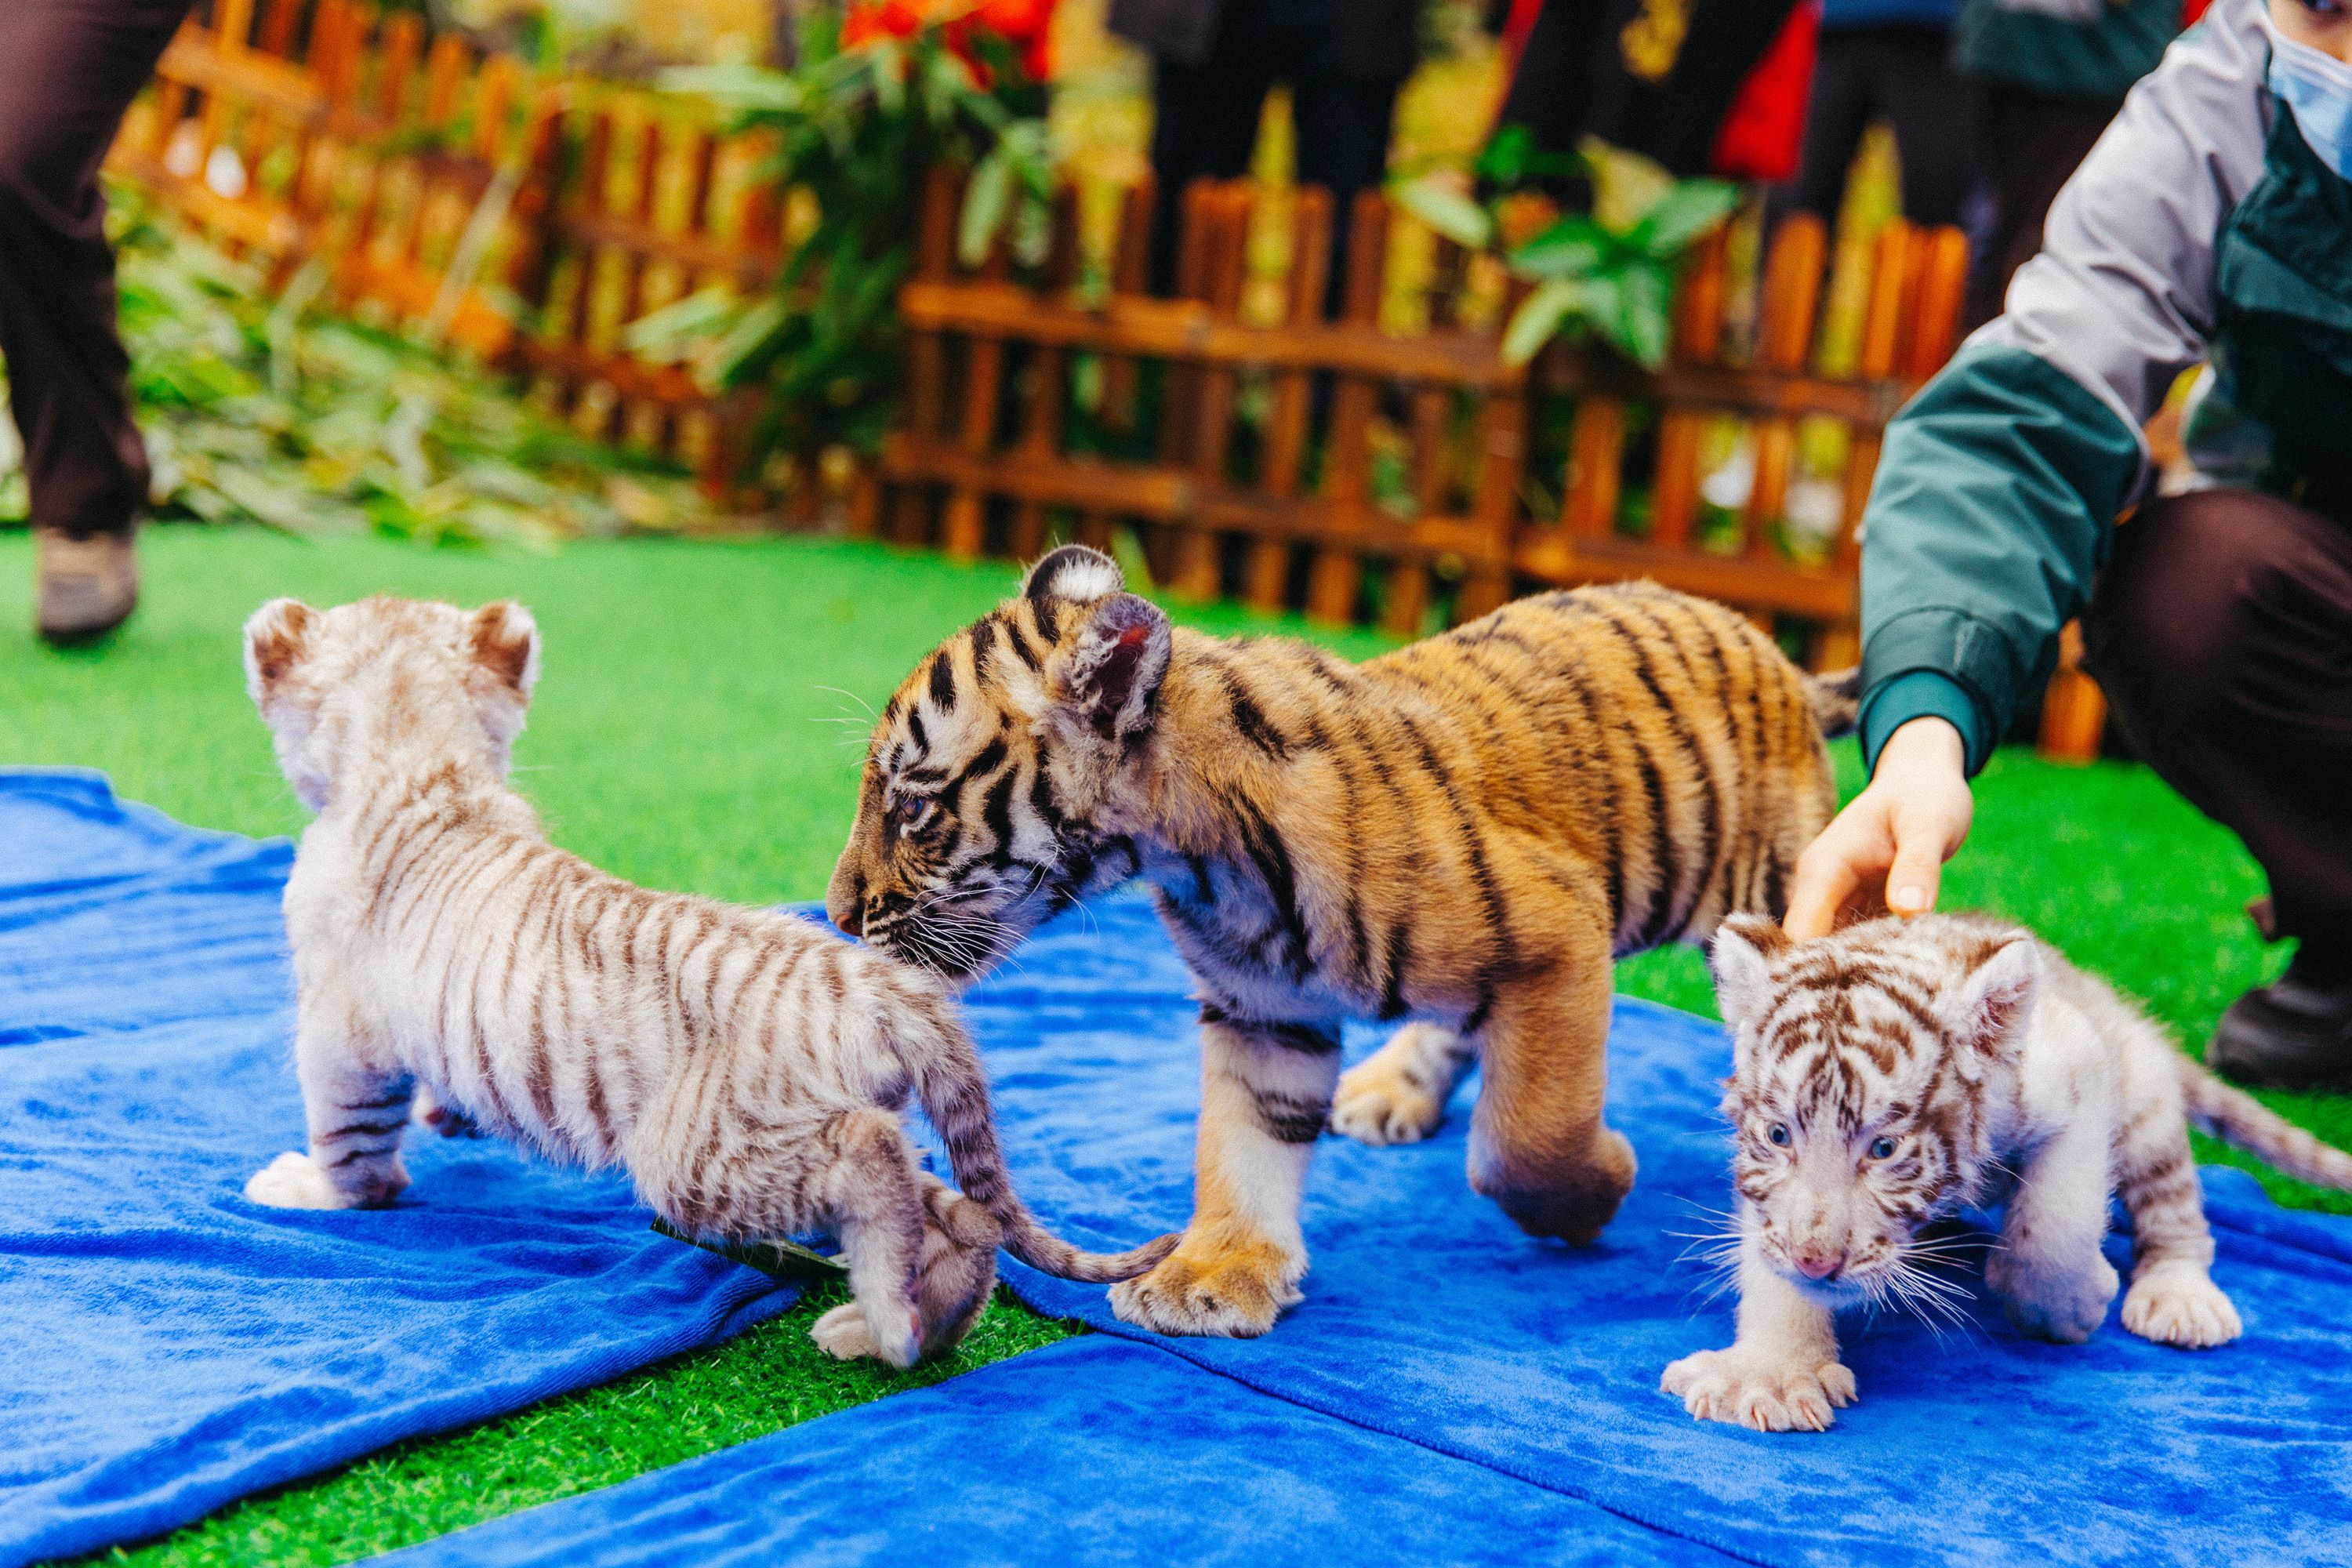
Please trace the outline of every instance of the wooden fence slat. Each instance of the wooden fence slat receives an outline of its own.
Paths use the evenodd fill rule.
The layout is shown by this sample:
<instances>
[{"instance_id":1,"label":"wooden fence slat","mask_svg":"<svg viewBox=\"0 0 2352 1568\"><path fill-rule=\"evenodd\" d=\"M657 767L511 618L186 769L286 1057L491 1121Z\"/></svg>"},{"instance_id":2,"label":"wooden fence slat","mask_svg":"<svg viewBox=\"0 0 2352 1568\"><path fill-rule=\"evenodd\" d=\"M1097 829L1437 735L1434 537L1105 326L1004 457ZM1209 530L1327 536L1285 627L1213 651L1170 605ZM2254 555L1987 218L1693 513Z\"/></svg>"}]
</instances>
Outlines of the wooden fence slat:
<instances>
[{"instance_id":1,"label":"wooden fence slat","mask_svg":"<svg viewBox=\"0 0 2352 1568\"><path fill-rule=\"evenodd\" d=\"M1323 485L1324 495L1346 510L1359 506L1369 492L1369 430L1378 390L1375 381L1361 375L1342 375L1335 380ZM1370 188L1358 194L1351 216L1344 289L1343 320L1366 328L1376 323L1384 295L1391 211L1383 193ZM1356 551L1340 542L1317 549L1310 564L1306 608L1309 616L1330 625L1351 621L1361 584L1361 561Z\"/></svg>"},{"instance_id":2,"label":"wooden fence slat","mask_svg":"<svg viewBox=\"0 0 2352 1568\"><path fill-rule=\"evenodd\" d=\"M1330 270L1334 210L1330 191L1317 185L1294 189L1291 214L1291 265L1285 318L1292 325L1309 326L1321 321ZM1277 374L1268 421L1261 485L1271 496L1286 500L1298 495L1312 414L1313 375L1302 368ZM1248 603L1266 612L1281 608L1288 586L1291 550L1286 539L1261 537L1251 547L1244 573L1244 595Z\"/></svg>"},{"instance_id":3,"label":"wooden fence slat","mask_svg":"<svg viewBox=\"0 0 2352 1568\"><path fill-rule=\"evenodd\" d=\"M1757 361L1764 370L1796 373L1810 361L1828 245L1827 226L1815 215L1797 212L1783 220L1773 236L1764 275ZM1796 423L1790 417L1760 420L1752 433L1755 464L1743 523L1749 555L1769 556L1778 552L1770 528L1784 513L1795 452Z\"/></svg>"},{"instance_id":4,"label":"wooden fence slat","mask_svg":"<svg viewBox=\"0 0 2352 1568\"><path fill-rule=\"evenodd\" d=\"M1202 204L1199 214L1207 225L1200 264L1203 302L1218 319L1231 321L1237 316L1246 274L1248 238L1253 206L1250 184L1236 181L1216 187ZM1237 384L1236 372L1228 366L1202 367L1192 375L1192 469L1204 488L1221 487L1229 453ZM1216 597L1221 586L1221 542L1219 534L1204 527L1178 528L1169 587L1178 596L1202 602Z\"/></svg>"},{"instance_id":5,"label":"wooden fence slat","mask_svg":"<svg viewBox=\"0 0 2352 1568\"><path fill-rule=\"evenodd\" d=\"M1022 430L1018 449L1022 461L1051 461L1059 448L1069 372L1068 353L1056 345L1041 345L1033 351L1026 370ZM1080 246L1077 192L1066 184L1055 194L1047 258L1040 281L1043 292L1055 299L1066 295L1076 280ZM1034 561L1043 552L1047 535L1047 509L1034 501L1022 501L1013 510L1007 540L1008 552L1018 561Z\"/></svg>"},{"instance_id":6,"label":"wooden fence slat","mask_svg":"<svg viewBox=\"0 0 2352 1568\"><path fill-rule=\"evenodd\" d=\"M1701 407L1668 406L1660 416L1650 536L1658 544L1679 547L1687 543L1697 514L1703 438L1714 415ZM1726 231L1719 229L1702 243L1684 270L1672 332L1673 353L1680 362L1711 365L1721 360L1724 317L1728 291L1728 245Z\"/></svg>"},{"instance_id":7,"label":"wooden fence slat","mask_svg":"<svg viewBox=\"0 0 2352 1568\"><path fill-rule=\"evenodd\" d=\"M959 438L961 450L969 457L985 456L993 446L1002 396L1005 358L1004 340L995 336L974 336L967 341L963 383L964 395ZM985 492L978 486L960 485L950 490L941 522L941 548L950 560L971 561L981 557L985 541ZM979 276L984 280L1000 281L1010 272L1008 246L1000 238L992 247Z\"/></svg>"}]
</instances>

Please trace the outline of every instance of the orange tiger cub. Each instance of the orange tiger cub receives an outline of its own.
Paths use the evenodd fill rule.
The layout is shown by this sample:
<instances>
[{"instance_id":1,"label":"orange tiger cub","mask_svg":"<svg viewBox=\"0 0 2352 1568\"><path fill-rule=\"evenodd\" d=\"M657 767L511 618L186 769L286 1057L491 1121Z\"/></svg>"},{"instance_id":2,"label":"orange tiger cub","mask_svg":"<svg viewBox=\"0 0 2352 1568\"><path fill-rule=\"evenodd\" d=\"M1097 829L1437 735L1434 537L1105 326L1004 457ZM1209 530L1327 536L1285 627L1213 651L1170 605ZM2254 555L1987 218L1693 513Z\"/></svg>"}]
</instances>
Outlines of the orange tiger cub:
<instances>
[{"instance_id":1,"label":"orange tiger cub","mask_svg":"<svg viewBox=\"0 0 2352 1568\"><path fill-rule=\"evenodd\" d=\"M1017 596L944 642L891 698L872 736L856 819L828 889L834 921L896 955L960 980L983 973L1034 927L1084 896L1142 878L1200 985L1203 1063L1194 1216L1175 1253L1113 1294L1123 1319L1167 1334L1256 1335L1297 1299L1307 1262L1297 1215L1311 1147L1328 1124L1373 1143L1425 1137L1474 1056L1485 1073L1469 1139L1469 1181L1530 1232L1587 1243L1608 1223L1634 1177L1633 1151L1602 1119L1612 958L1675 939L1702 939L1733 911L1777 912L1798 855L1831 816L1835 794L1822 736L1852 724L1851 682L1809 679L1748 621L1723 607L1643 584L1544 595L1356 667L1299 641L1216 638L1174 626L1099 552L1066 546L1037 563ZM1339 1023L1363 1016L1411 1022L1379 1053L1342 1078Z\"/></svg>"}]
</instances>

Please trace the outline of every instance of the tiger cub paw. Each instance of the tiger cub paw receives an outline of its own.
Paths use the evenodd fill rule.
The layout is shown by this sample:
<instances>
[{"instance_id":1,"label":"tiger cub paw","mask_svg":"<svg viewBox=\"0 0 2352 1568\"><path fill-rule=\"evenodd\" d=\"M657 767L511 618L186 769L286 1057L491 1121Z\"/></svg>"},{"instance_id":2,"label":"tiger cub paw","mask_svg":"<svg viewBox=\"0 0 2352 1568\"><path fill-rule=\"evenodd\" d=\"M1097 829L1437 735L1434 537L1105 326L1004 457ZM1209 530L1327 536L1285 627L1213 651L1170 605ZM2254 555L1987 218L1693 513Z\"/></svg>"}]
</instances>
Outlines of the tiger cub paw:
<instances>
[{"instance_id":1,"label":"tiger cub paw","mask_svg":"<svg viewBox=\"0 0 2352 1568\"><path fill-rule=\"evenodd\" d=\"M853 1300L835 1307L820 1316L811 1327L810 1337L818 1347L837 1359L847 1360L878 1357L878 1350L861 1310Z\"/></svg>"},{"instance_id":2,"label":"tiger cub paw","mask_svg":"<svg viewBox=\"0 0 2352 1568\"><path fill-rule=\"evenodd\" d=\"M1997 1248L1987 1263L1987 1283L2001 1301L2010 1321L2022 1332L2064 1344L2086 1341L2102 1324L2121 1281L2115 1268L2095 1250L2080 1263L2021 1258Z\"/></svg>"},{"instance_id":3,"label":"tiger cub paw","mask_svg":"<svg viewBox=\"0 0 2352 1568\"><path fill-rule=\"evenodd\" d=\"M2120 1320L2127 1331L2154 1342L2184 1348L2209 1348L2235 1341L2243 1331L2242 1322L2231 1301L2200 1265L2184 1261L2158 1264L2136 1277L2125 1299Z\"/></svg>"},{"instance_id":4,"label":"tiger cub paw","mask_svg":"<svg viewBox=\"0 0 2352 1568\"><path fill-rule=\"evenodd\" d=\"M1736 1346L1725 1350L1699 1352L1671 1363L1661 1379L1661 1391L1680 1397L1693 1417L1741 1425L1759 1432L1828 1431L1834 1420L1833 1411L1855 1403L1857 1385L1850 1370L1835 1360L1810 1369L1773 1355Z\"/></svg>"},{"instance_id":5,"label":"tiger cub paw","mask_svg":"<svg viewBox=\"0 0 2352 1568\"><path fill-rule=\"evenodd\" d=\"M885 1338L876 1333L874 1324L859 1303L854 1300L835 1307L820 1316L810 1331L813 1342L828 1353L840 1360L874 1359L900 1371L911 1366L921 1355L920 1324L912 1311L908 1313L898 1330Z\"/></svg>"},{"instance_id":6,"label":"tiger cub paw","mask_svg":"<svg viewBox=\"0 0 2352 1568\"><path fill-rule=\"evenodd\" d=\"M341 1193L320 1166L306 1152L286 1152L248 1179L243 1194L250 1201L262 1205L281 1208L331 1210L359 1206L361 1199Z\"/></svg>"},{"instance_id":7,"label":"tiger cub paw","mask_svg":"<svg viewBox=\"0 0 2352 1568\"><path fill-rule=\"evenodd\" d=\"M1421 1034L1433 1026L1409 1025L1375 1054L1340 1076L1328 1121L1333 1131L1373 1147L1420 1142L1433 1134L1443 1121L1445 1102L1430 1081L1429 1046L1451 1041L1450 1033L1436 1029L1444 1041L1425 1041ZM1439 1049L1439 1071L1446 1065Z\"/></svg>"},{"instance_id":8,"label":"tiger cub paw","mask_svg":"<svg viewBox=\"0 0 2352 1568\"><path fill-rule=\"evenodd\" d=\"M1271 1329L1281 1310L1303 1299L1297 1285L1307 1263L1263 1241L1196 1249L1190 1239L1148 1273L1113 1287L1109 1296L1115 1313L1123 1321L1161 1334L1184 1337L1257 1337Z\"/></svg>"}]
</instances>

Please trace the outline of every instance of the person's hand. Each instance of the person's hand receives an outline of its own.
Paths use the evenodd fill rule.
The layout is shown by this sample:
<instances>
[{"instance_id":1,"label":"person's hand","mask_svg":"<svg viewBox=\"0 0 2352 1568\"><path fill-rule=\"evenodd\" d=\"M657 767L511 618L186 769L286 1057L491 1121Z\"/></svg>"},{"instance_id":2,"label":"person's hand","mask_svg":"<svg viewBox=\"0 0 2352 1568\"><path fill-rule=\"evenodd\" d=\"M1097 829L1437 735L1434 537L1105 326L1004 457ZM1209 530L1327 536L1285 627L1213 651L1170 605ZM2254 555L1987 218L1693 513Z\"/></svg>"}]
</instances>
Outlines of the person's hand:
<instances>
[{"instance_id":1,"label":"person's hand","mask_svg":"<svg viewBox=\"0 0 2352 1568\"><path fill-rule=\"evenodd\" d=\"M1966 778L1964 746L1958 731L1944 719L1925 716L1900 726L1882 749L1872 782L1833 820L1800 858L1783 927L1799 941L1830 934L1846 914L1869 915L1889 910L1906 917L1924 913L1936 906L1942 864L1958 849L1972 825L1973 802Z\"/></svg>"}]
</instances>

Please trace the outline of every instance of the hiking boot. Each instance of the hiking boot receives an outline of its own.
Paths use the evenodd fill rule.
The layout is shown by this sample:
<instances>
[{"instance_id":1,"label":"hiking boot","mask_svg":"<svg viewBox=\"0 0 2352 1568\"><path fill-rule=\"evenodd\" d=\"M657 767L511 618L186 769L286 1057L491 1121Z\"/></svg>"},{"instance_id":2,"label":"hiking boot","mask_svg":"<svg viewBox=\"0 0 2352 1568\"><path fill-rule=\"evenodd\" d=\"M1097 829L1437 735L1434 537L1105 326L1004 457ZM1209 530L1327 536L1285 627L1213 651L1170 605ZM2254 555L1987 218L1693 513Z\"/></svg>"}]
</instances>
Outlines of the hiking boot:
<instances>
[{"instance_id":1,"label":"hiking boot","mask_svg":"<svg viewBox=\"0 0 2352 1568\"><path fill-rule=\"evenodd\" d=\"M2256 1087L2352 1093L2352 963L2321 963L2300 951L2279 982L2247 992L2223 1015L2207 1051L2207 1064L2230 1079Z\"/></svg>"},{"instance_id":2,"label":"hiking boot","mask_svg":"<svg viewBox=\"0 0 2352 1568\"><path fill-rule=\"evenodd\" d=\"M79 541L54 530L37 530L37 628L40 637L56 645L90 641L118 627L137 606L138 584L133 542L129 534L98 533Z\"/></svg>"}]
</instances>

